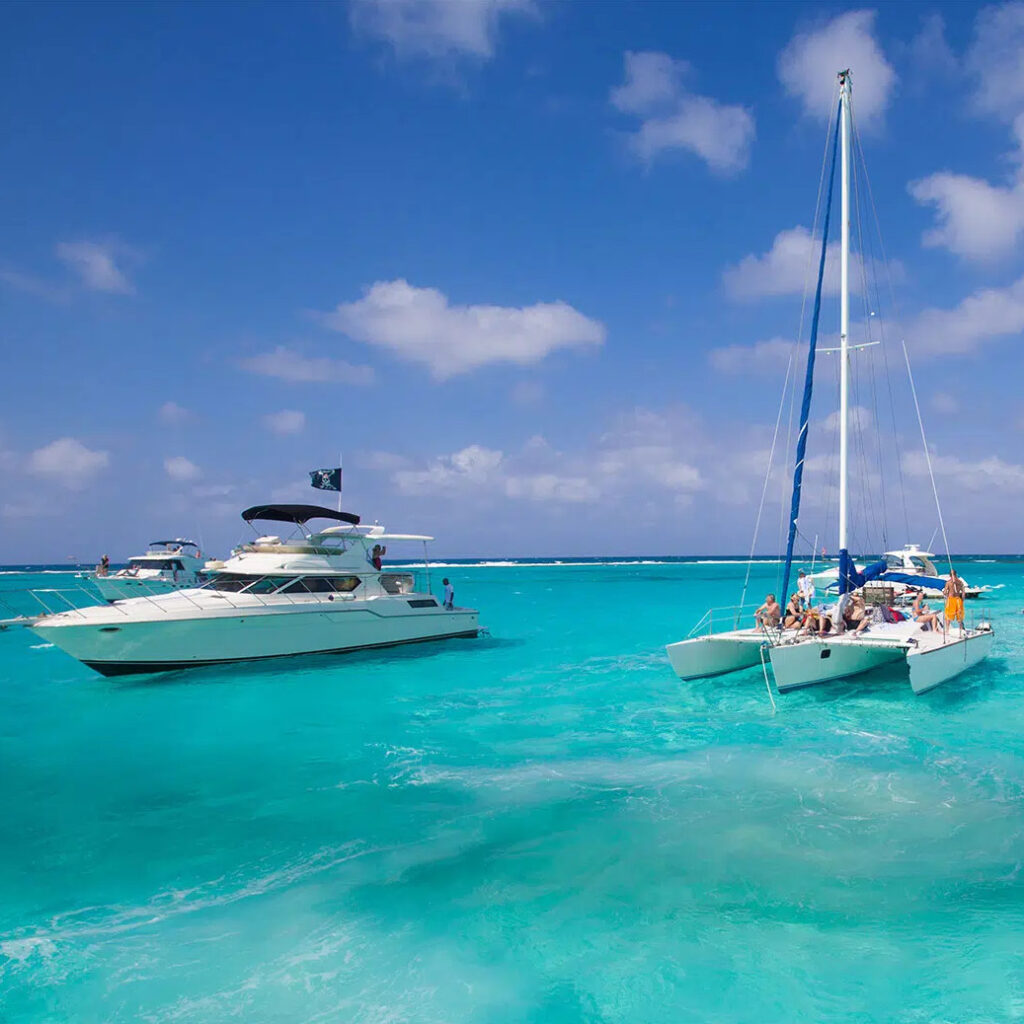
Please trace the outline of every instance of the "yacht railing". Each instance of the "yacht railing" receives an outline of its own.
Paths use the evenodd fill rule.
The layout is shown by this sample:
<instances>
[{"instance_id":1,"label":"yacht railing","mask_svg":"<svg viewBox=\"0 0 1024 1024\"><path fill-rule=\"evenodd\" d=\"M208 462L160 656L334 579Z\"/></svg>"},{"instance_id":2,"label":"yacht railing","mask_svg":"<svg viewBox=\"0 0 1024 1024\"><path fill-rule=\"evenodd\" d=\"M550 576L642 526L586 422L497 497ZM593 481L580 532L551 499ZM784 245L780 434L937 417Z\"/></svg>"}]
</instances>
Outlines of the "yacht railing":
<instances>
[{"instance_id":1,"label":"yacht railing","mask_svg":"<svg viewBox=\"0 0 1024 1024\"><path fill-rule=\"evenodd\" d=\"M234 610L245 611L255 605L268 608L286 604L326 613L335 604L355 601L365 595L358 592L309 592L260 594L250 591L219 590L209 586L171 590L148 586L146 581L137 581L130 598L108 601L84 578L81 586L54 588L28 588L21 590L0 591L0 609L5 613L0 621L7 623L30 623L44 616L65 613L81 614L84 609L92 607L105 607L129 618L130 612L124 608L124 602L144 600L165 615L173 613L173 604L169 607L169 598L185 601L198 610L209 611L213 601L222 601ZM382 584L382 588L390 597L418 593L416 574L408 572L383 573L389 578L388 585Z\"/></svg>"}]
</instances>

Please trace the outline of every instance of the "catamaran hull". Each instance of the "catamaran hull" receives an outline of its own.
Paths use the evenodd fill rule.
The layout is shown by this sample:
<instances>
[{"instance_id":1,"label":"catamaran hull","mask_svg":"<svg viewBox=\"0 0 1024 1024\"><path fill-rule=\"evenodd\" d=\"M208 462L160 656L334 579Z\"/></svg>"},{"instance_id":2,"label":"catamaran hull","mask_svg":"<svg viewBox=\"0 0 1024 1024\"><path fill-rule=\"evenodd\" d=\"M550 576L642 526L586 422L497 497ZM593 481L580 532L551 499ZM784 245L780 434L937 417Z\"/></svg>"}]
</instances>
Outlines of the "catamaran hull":
<instances>
[{"instance_id":1,"label":"catamaran hull","mask_svg":"<svg viewBox=\"0 0 1024 1024\"><path fill-rule=\"evenodd\" d=\"M994 637L992 632L986 630L955 641L948 642L939 647L912 650L906 655L911 686L915 694L924 694L982 661L990 652Z\"/></svg>"},{"instance_id":2,"label":"catamaran hull","mask_svg":"<svg viewBox=\"0 0 1024 1024\"><path fill-rule=\"evenodd\" d=\"M32 627L35 633L91 668L107 676L144 673L309 654L341 653L434 640L478 635L478 612L469 609L448 611L441 608L403 609L390 602L368 602L366 606L354 608L296 610L266 614L254 609L246 614L99 624L49 623L42 619Z\"/></svg>"},{"instance_id":3,"label":"catamaran hull","mask_svg":"<svg viewBox=\"0 0 1024 1024\"><path fill-rule=\"evenodd\" d=\"M694 638L667 645L666 650L673 669L681 679L694 679L711 677L749 668L761 662L761 651L765 641L761 635L749 635L744 637L711 635Z\"/></svg>"},{"instance_id":4,"label":"catamaran hull","mask_svg":"<svg viewBox=\"0 0 1024 1024\"><path fill-rule=\"evenodd\" d=\"M885 646L872 646L808 639L797 643L771 647L770 657L777 688L780 693L861 674L901 660L905 657L905 647L901 645Z\"/></svg>"}]
</instances>

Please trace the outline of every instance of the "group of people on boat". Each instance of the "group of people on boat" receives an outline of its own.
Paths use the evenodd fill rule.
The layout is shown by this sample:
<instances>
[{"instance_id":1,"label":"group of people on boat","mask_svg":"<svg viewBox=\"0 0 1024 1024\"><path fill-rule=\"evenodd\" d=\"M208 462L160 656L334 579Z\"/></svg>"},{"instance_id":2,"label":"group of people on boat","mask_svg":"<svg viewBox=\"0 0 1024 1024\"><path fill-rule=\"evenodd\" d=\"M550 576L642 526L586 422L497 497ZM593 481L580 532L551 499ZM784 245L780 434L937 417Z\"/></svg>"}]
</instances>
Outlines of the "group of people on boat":
<instances>
[{"instance_id":1,"label":"group of people on boat","mask_svg":"<svg viewBox=\"0 0 1024 1024\"><path fill-rule=\"evenodd\" d=\"M798 589L791 594L784 611L773 593L769 593L754 615L756 628L797 629L801 635L814 634L821 636L848 633L859 634L869 629L872 623L903 621L907 616L897 609L882 605L868 605L862 593L854 591L841 594L832 607L814 606L814 584L802 569L798 576ZM957 622L964 629L964 583L952 568L942 593L945 600L944 615L932 611L925 601L923 588L914 591L911 615L924 631L937 630Z\"/></svg>"}]
</instances>

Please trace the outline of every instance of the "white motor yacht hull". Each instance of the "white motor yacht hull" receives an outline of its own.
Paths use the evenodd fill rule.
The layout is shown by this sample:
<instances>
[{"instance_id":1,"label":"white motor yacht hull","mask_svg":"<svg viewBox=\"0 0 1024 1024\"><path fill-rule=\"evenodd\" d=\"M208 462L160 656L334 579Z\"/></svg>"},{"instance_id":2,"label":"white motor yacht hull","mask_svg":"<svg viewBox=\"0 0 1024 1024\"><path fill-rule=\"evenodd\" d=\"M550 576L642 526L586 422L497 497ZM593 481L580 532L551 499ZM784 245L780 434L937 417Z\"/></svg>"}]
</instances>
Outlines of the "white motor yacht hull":
<instances>
[{"instance_id":1,"label":"white motor yacht hull","mask_svg":"<svg viewBox=\"0 0 1024 1024\"><path fill-rule=\"evenodd\" d=\"M477 636L479 612L469 609L446 610L432 601L429 607L417 598L409 601L386 600L328 604L318 601L285 609L256 606L248 609L228 608L223 615L207 613L201 617L117 618L113 607L100 621L78 620L72 613L40 620L32 628L37 635L104 675L134 674L315 653L338 653L439 639Z\"/></svg>"},{"instance_id":2,"label":"white motor yacht hull","mask_svg":"<svg viewBox=\"0 0 1024 1024\"><path fill-rule=\"evenodd\" d=\"M907 661L911 686L915 694L922 694L953 678L977 664L989 654L995 635L987 629L966 634L963 638L951 638L948 634L946 643L936 646L921 646L908 652Z\"/></svg>"},{"instance_id":3,"label":"white motor yacht hull","mask_svg":"<svg viewBox=\"0 0 1024 1024\"><path fill-rule=\"evenodd\" d=\"M701 636L667 645L666 650L673 669L681 679L693 679L711 677L745 669L759 664L761 660L761 651L767 640L759 630L738 630L726 633Z\"/></svg>"},{"instance_id":4,"label":"white motor yacht hull","mask_svg":"<svg viewBox=\"0 0 1024 1024\"><path fill-rule=\"evenodd\" d=\"M898 643L887 644L846 641L839 637L818 639L811 638L770 648L770 658L777 688L780 693L861 674L903 659L907 645Z\"/></svg>"}]
</instances>

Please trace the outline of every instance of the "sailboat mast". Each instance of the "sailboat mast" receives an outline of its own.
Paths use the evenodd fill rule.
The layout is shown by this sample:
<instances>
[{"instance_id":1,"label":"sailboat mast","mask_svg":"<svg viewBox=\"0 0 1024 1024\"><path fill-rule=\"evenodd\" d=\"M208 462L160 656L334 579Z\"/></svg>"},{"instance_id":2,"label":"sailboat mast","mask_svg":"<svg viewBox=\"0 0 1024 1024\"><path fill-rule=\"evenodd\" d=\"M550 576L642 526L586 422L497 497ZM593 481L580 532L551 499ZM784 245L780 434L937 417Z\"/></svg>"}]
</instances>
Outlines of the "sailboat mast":
<instances>
[{"instance_id":1,"label":"sailboat mast","mask_svg":"<svg viewBox=\"0 0 1024 1024\"><path fill-rule=\"evenodd\" d=\"M840 422L838 543L840 551L847 548L848 417L849 361L848 341L849 325L849 237L850 223L849 204L850 92L849 69L839 73L840 89L841 179L841 240L840 285Z\"/></svg>"}]
</instances>

